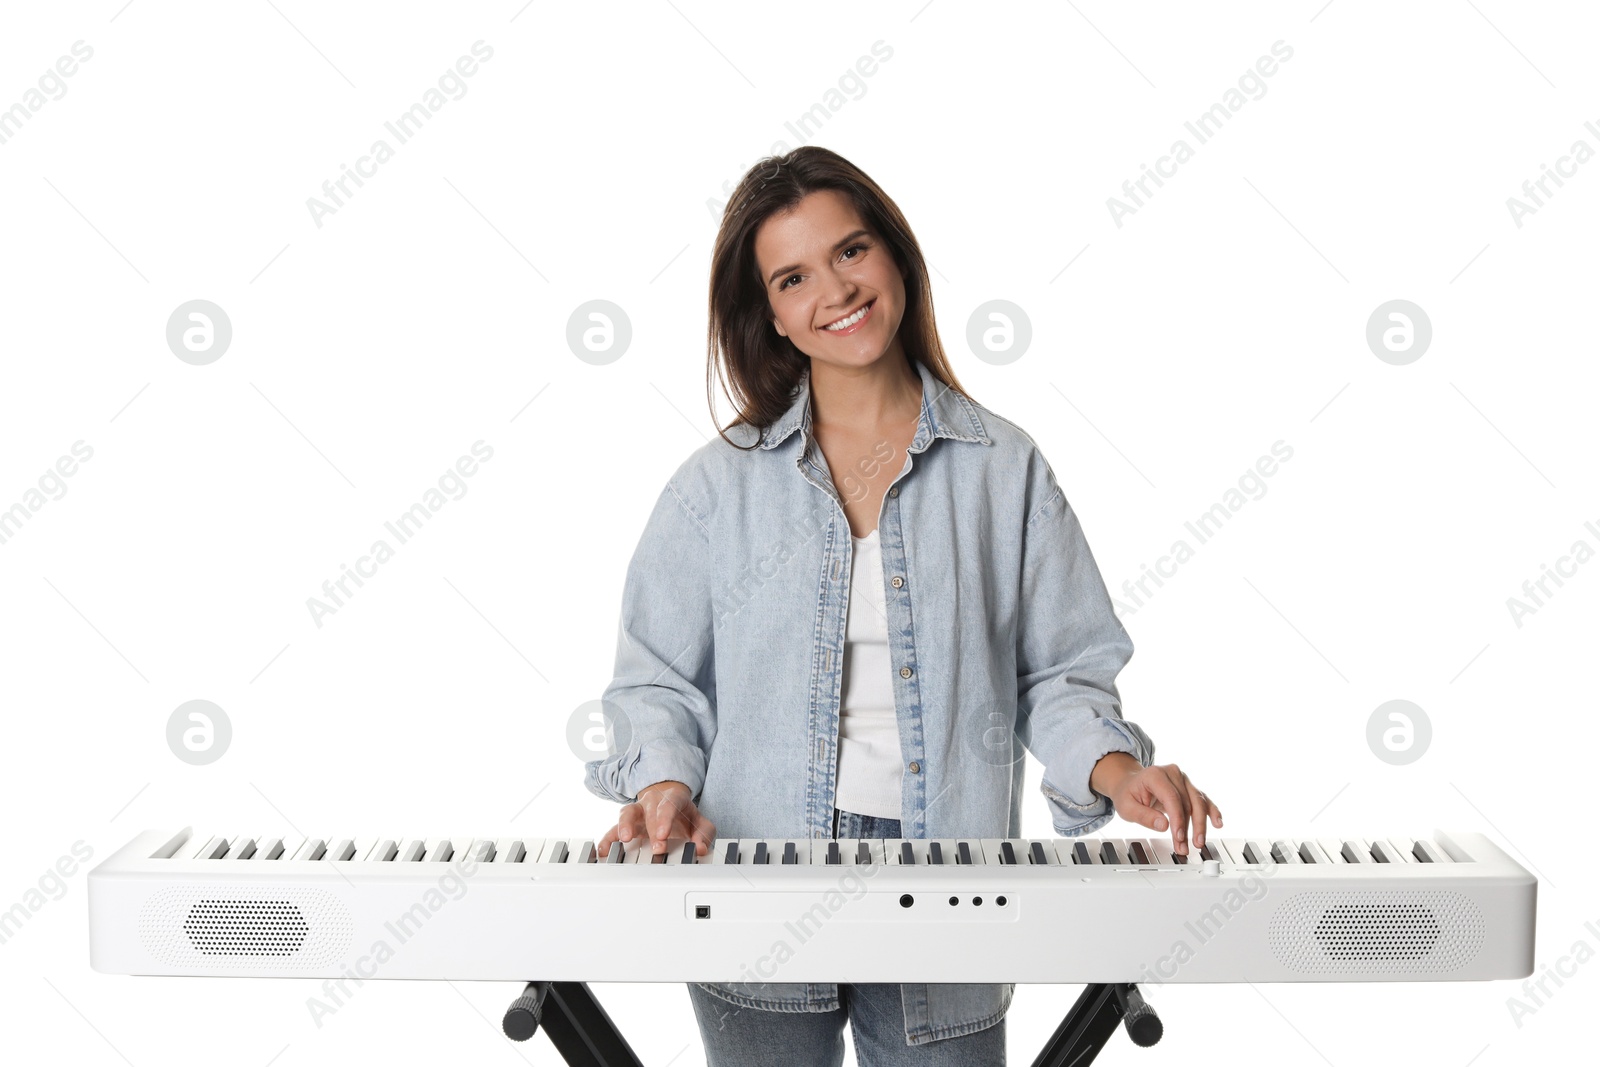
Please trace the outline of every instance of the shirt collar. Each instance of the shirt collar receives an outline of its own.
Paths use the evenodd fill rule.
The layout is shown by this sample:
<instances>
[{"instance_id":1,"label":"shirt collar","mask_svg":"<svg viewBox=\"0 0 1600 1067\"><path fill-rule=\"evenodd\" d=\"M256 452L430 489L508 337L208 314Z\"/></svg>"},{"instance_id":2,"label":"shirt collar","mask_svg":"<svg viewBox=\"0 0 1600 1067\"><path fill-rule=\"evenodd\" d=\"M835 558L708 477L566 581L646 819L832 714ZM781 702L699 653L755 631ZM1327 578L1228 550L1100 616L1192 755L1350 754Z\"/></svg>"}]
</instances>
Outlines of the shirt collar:
<instances>
[{"instance_id":1,"label":"shirt collar","mask_svg":"<svg viewBox=\"0 0 1600 1067\"><path fill-rule=\"evenodd\" d=\"M986 444L990 443L973 402L964 395L937 379L922 361L912 360L923 383L922 407L917 430L908 451L921 452L937 437ZM803 439L810 434L809 371L808 366L802 373L797 394L788 409L772 425L759 447L766 450L776 447L798 429L803 430Z\"/></svg>"}]
</instances>

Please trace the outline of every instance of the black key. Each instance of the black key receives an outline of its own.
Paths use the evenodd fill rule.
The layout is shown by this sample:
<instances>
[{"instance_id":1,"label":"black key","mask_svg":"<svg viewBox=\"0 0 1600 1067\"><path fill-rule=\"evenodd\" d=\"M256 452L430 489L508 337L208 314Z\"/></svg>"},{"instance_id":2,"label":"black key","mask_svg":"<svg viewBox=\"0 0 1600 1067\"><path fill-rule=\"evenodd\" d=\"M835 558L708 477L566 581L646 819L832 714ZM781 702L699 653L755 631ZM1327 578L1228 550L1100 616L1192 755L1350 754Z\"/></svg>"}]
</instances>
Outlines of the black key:
<instances>
[{"instance_id":1,"label":"black key","mask_svg":"<svg viewBox=\"0 0 1600 1067\"><path fill-rule=\"evenodd\" d=\"M1288 851L1281 841L1274 844L1272 848L1272 857L1275 862L1282 863L1286 863L1290 862L1287 857Z\"/></svg>"},{"instance_id":2,"label":"black key","mask_svg":"<svg viewBox=\"0 0 1600 1067\"><path fill-rule=\"evenodd\" d=\"M1001 849L1001 862L1005 865L1017 865L1017 861L1014 848L1011 841L1007 840L1002 842Z\"/></svg>"},{"instance_id":3,"label":"black key","mask_svg":"<svg viewBox=\"0 0 1600 1067\"><path fill-rule=\"evenodd\" d=\"M1389 863L1387 855L1374 844L1369 850L1370 854L1376 863Z\"/></svg>"},{"instance_id":4,"label":"black key","mask_svg":"<svg viewBox=\"0 0 1600 1067\"><path fill-rule=\"evenodd\" d=\"M795 843L791 841L785 843L783 857L781 862L784 864L797 864L797 853Z\"/></svg>"},{"instance_id":5,"label":"black key","mask_svg":"<svg viewBox=\"0 0 1600 1067\"><path fill-rule=\"evenodd\" d=\"M1419 840L1413 847L1413 855L1418 862L1429 863L1434 862L1428 854L1423 848Z\"/></svg>"},{"instance_id":6,"label":"black key","mask_svg":"<svg viewBox=\"0 0 1600 1067\"><path fill-rule=\"evenodd\" d=\"M1147 850L1142 842L1136 840L1129 843L1129 852L1130 862L1138 864L1147 864L1152 862Z\"/></svg>"},{"instance_id":7,"label":"black key","mask_svg":"<svg viewBox=\"0 0 1600 1067\"><path fill-rule=\"evenodd\" d=\"M958 844L957 864L962 864L971 865L972 861L969 846L967 842L961 840Z\"/></svg>"},{"instance_id":8,"label":"black key","mask_svg":"<svg viewBox=\"0 0 1600 1067\"><path fill-rule=\"evenodd\" d=\"M1201 858L1207 860L1221 860L1222 856L1213 844L1209 842L1201 848Z\"/></svg>"},{"instance_id":9,"label":"black key","mask_svg":"<svg viewBox=\"0 0 1600 1067\"><path fill-rule=\"evenodd\" d=\"M753 859L753 862L757 865L767 865L769 862L767 844L763 841L757 843Z\"/></svg>"},{"instance_id":10,"label":"black key","mask_svg":"<svg viewBox=\"0 0 1600 1067\"><path fill-rule=\"evenodd\" d=\"M621 841L617 839L613 844L608 854L606 862L609 863L620 864L623 859L623 855L624 847Z\"/></svg>"},{"instance_id":11,"label":"black key","mask_svg":"<svg viewBox=\"0 0 1600 1067\"><path fill-rule=\"evenodd\" d=\"M939 842L933 840L929 845L930 864L939 865L943 864L942 850Z\"/></svg>"},{"instance_id":12,"label":"black key","mask_svg":"<svg viewBox=\"0 0 1600 1067\"><path fill-rule=\"evenodd\" d=\"M696 844L692 841L687 841L684 845L680 858L680 864L693 864L697 863L696 850Z\"/></svg>"},{"instance_id":13,"label":"black key","mask_svg":"<svg viewBox=\"0 0 1600 1067\"><path fill-rule=\"evenodd\" d=\"M1260 856L1254 846L1253 842L1247 842L1243 850L1245 862L1251 864L1261 864L1265 862Z\"/></svg>"},{"instance_id":14,"label":"black key","mask_svg":"<svg viewBox=\"0 0 1600 1067\"><path fill-rule=\"evenodd\" d=\"M1075 864L1091 864L1093 860L1085 842L1080 841L1074 843L1072 851Z\"/></svg>"},{"instance_id":15,"label":"black key","mask_svg":"<svg viewBox=\"0 0 1600 1067\"><path fill-rule=\"evenodd\" d=\"M1048 862L1041 842L1035 841L1031 843L1029 851L1030 858L1030 862L1035 865L1046 865Z\"/></svg>"},{"instance_id":16,"label":"black key","mask_svg":"<svg viewBox=\"0 0 1600 1067\"><path fill-rule=\"evenodd\" d=\"M1297 851L1303 863L1317 863L1316 854L1308 842L1303 842Z\"/></svg>"},{"instance_id":17,"label":"black key","mask_svg":"<svg viewBox=\"0 0 1600 1067\"><path fill-rule=\"evenodd\" d=\"M569 849L566 841L558 841L552 847L552 853L549 862L554 863L563 863L567 862Z\"/></svg>"},{"instance_id":18,"label":"black key","mask_svg":"<svg viewBox=\"0 0 1600 1067\"><path fill-rule=\"evenodd\" d=\"M1174 850L1171 854L1174 864L1187 865L1189 857L1186 853L1179 853ZM1215 851L1209 844L1201 850L1201 858L1216 858L1207 855L1208 851L1213 852Z\"/></svg>"},{"instance_id":19,"label":"black key","mask_svg":"<svg viewBox=\"0 0 1600 1067\"><path fill-rule=\"evenodd\" d=\"M916 859L914 849L910 841L903 841L901 848L901 861L902 865L916 865Z\"/></svg>"},{"instance_id":20,"label":"black key","mask_svg":"<svg viewBox=\"0 0 1600 1067\"><path fill-rule=\"evenodd\" d=\"M1103 864L1112 865L1120 864L1121 862L1113 842L1107 841L1102 843L1100 851Z\"/></svg>"},{"instance_id":21,"label":"black key","mask_svg":"<svg viewBox=\"0 0 1600 1067\"><path fill-rule=\"evenodd\" d=\"M738 840L730 840L725 851L725 864L737 864L739 860Z\"/></svg>"},{"instance_id":22,"label":"black key","mask_svg":"<svg viewBox=\"0 0 1600 1067\"><path fill-rule=\"evenodd\" d=\"M825 863L835 865L841 864L841 854L836 840L831 840L828 844L827 853Z\"/></svg>"},{"instance_id":23,"label":"black key","mask_svg":"<svg viewBox=\"0 0 1600 1067\"><path fill-rule=\"evenodd\" d=\"M871 865L873 861L870 847L866 841L860 841L858 844L857 865Z\"/></svg>"},{"instance_id":24,"label":"black key","mask_svg":"<svg viewBox=\"0 0 1600 1067\"><path fill-rule=\"evenodd\" d=\"M661 853L653 853L649 862L652 864L665 864L668 855L664 849Z\"/></svg>"},{"instance_id":25,"label":"black key","mask_svg":"<svg viewBox=\"0 0 1600 1067\"><path fill-rule=\"evenodd\" d=\"M1353 842L1349 841L1345 841L1341 849L1341 854L1346 861L1350 863L1360 863L1357 850Z\"/></svg>"}]
</instances>

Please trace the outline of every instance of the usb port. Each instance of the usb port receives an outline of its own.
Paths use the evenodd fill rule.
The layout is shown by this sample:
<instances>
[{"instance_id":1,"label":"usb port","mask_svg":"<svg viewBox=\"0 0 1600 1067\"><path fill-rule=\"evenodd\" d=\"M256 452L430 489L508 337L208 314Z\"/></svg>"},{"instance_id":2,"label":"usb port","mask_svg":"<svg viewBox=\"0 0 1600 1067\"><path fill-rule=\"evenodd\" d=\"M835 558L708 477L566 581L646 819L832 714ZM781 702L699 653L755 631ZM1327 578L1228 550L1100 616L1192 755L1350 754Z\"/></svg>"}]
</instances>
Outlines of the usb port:
<instances>
[{"instance_id":1,"label":"usb port","mask_svg":"<svg viewBox=\"0 0 1600 1067\"><path fill-rule=\"evenodd\" d=\"M700 919L706 919L710 917L711 909L709 905L695 905L695 918Z\"/></svg>"}]
</instances>

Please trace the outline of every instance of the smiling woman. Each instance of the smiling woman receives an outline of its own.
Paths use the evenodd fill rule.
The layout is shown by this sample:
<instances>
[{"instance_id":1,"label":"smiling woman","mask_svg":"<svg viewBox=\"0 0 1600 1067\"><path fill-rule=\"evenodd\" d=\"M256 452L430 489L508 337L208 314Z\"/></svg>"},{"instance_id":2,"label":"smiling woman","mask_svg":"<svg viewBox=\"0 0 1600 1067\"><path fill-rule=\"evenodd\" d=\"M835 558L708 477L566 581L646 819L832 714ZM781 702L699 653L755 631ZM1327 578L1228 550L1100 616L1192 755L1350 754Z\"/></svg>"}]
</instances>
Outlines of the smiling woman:
<instances>
[{"instance_id":1,"label":"smiling woman","mask_svg":"<svg viewBox=\"0 0 1600 1067\"><path fill-rule=\"evenodd\" d=\"M1142 729L1122 718L1115 678L1132 654L1076 515L1032 438L967 395L954 376L936 331L927 266L909 225L893 201L860 169L831 151L811 145L755 165L731 196L714 248L709 289L708 370L721 376L739 415L682 463L660 493L626 574L614 676L600 700L627 747L585 766L589 791L624 805L596 852L636 838L655 855L691 842L704 863L714 839L1020 838L1024 751L1045 763L1041 791L1058 834L1090 834L1116 815L1171 836L1176 853L1204 844L1207 817L1220 827L1220 812L1175 764L1152 766L1154 746ZM766 970L688 986L711 1066L775 1062L840 1065L848 1020L861 1064L1003 1064L1012 983L821 983L786 980L783 956Z\"/></svg>"}]
</instances>

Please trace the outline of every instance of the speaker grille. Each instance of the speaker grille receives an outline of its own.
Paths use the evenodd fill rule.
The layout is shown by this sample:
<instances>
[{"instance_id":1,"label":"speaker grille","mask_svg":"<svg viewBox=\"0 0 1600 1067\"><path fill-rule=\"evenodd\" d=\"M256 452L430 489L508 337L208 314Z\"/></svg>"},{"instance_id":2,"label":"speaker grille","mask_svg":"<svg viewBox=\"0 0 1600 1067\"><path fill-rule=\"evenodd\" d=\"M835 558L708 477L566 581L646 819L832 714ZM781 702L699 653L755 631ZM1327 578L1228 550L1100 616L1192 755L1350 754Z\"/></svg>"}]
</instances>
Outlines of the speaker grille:
<instances>
[{"instance_id":1,"label":"speaker grille","mask_svg":"<svg viewBox=\"0 0 1600 1067\"><path fill-rule=\"evenodd\" d=\"M1442 973L1460 969L1471 963L1483 945L1485 924L1474 901L1453 891L1355 890L1308 892L1293 895L1282 904L1269 923L1268 936L1273 954L1284 967L1300 973L1383 975Z\"/></svg>"},{"instance_id":2,"label":"speaker grille","mask_svg":"<svg viewBox=\"0 0 1600 1067\"><path fill-rule=\"evenodd\" d=\"M346 955L354 926L346 906L332 894L318 888L226 887L167 887L148 898L141 912L139 934L146 951L161 963L190 970L229 969L247 964L252 969L300 970L336 963Z\"/></svg>"}]
</instances>

